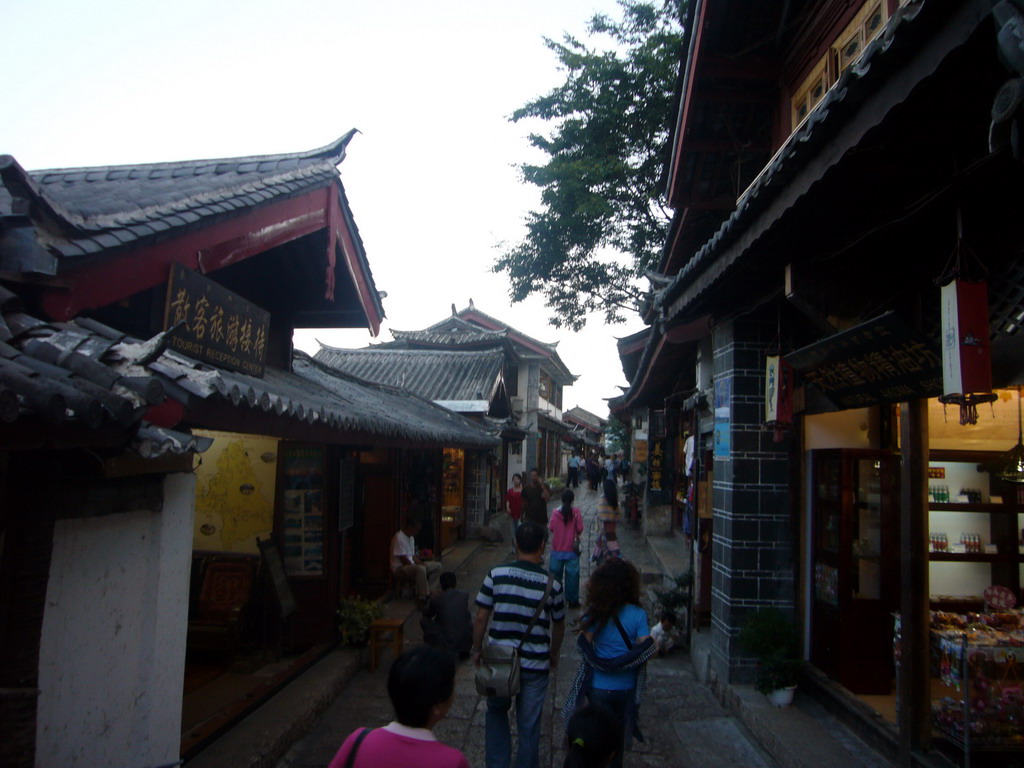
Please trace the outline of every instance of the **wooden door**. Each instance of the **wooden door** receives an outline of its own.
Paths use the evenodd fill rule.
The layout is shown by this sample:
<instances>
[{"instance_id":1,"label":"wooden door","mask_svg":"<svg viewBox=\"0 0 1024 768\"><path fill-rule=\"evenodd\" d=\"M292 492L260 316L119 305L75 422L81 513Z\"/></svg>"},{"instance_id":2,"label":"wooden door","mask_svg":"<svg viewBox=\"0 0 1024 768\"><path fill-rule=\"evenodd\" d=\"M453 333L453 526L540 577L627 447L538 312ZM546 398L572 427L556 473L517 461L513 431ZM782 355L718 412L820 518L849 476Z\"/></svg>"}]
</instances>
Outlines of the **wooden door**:
<instances>
[{"instance_id":1,"label":"wooden door","mask_svg":"<svg viewBox=\"0 0 1024 768\"><path fill-rule=\"evenodd\" d=\"M367 595L381 594L388 588L390 569L390 541L398 529L399 523L395 507L395 497L393 476L389 468L374 466L370 467L362 466L360 474L360 491L357 495L357 516L359 531L359 544L356 548L354 583Z\"/></svg>"}]
</instances>

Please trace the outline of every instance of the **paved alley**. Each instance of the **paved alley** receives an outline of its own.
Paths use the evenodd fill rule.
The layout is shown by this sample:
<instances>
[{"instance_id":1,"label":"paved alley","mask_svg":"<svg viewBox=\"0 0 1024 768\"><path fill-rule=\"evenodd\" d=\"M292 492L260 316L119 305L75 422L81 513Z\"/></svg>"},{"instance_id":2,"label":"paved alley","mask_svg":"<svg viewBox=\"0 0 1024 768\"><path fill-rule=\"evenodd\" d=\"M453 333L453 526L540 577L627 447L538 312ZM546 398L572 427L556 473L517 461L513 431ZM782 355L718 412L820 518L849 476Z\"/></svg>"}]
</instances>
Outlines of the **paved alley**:
<instances>
[{"instance_id":1,"label":"paved alley","mask_svg":"<svg viewBox=\"0 0 1024 768\"><path fill-rule=\"evenodd\" d=\"M697 682L688 654L681 651L663 659L655 658L648 665L648 693L639 717L646 740L625 757L626 768L657 767L774 768L774 763L763 753L740 723L724 709L705 686ZM278 768L321 768L328 763L346 736L358 726L381 726L391 721L392 714L385 688L390 656L386 654L384 662L373 674L363 667L304 739L294 744L278 764ZM461 662L456 678L456 700L447 718L434 729L439 739L464 751L471 766L484 766L484 699L475 692L471 662ZM549 686L542 732L541 764L544 768L562 766L564 733L558 712L577 666L573 625L580 611L570 610L560 664ZM509 543L485 544L457 571L458 585L474 596L489 567L509 557ZM632 559L645 574L657 570L639 532L620 527L620 543L625 557ZM576 503L583 511L586 523L581 579L585 581L590 572L589 555L594 535L594 516L597 494L579 488ZM405 624L406 645L421 640L417 611Z\"/></svg>"}]
</instances>

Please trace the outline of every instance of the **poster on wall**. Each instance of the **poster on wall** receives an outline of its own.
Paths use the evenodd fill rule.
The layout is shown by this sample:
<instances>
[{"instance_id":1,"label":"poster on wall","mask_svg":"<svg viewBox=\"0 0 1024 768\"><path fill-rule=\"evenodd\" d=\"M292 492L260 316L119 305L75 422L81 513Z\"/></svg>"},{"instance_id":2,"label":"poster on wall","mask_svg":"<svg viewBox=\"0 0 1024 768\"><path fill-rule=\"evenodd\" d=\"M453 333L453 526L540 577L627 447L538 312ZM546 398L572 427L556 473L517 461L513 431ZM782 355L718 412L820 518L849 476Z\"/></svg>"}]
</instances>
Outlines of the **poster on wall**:
<instances>
[{"instance_id":1,"label":"poster on wall","mask_svg":"<svg viewBox=\"0 0 1024 768\"><path fill-rule=\"evenodd\" d=\"M323 449L318 447L289 447L283 454L283 556L285 572L290 576L318 576L323 574L324 517L323 506Z\"/></svg>"},{"instance_id":2,"label":"poster on wall","mask_svg":"<svg viewBox=\"0 0 1024 768\"><path fill-rule=\"evenodd\" d=\"M713 455L717 458L728 458L730 454L731 410L732 378L722 378L714 381L714 448Z\"/></svg>"}]
</instances>

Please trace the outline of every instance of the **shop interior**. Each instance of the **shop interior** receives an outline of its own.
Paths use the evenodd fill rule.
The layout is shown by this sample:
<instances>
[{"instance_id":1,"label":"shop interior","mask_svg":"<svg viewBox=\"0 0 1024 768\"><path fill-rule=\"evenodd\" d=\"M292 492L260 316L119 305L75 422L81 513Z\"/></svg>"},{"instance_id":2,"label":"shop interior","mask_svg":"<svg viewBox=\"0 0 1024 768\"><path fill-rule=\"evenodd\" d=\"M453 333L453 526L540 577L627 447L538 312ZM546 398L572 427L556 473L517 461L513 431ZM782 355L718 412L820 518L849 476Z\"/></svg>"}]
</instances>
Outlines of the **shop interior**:
<instances>
[{"instance_id":1,"label":"shop interior","mask_svg":"<svg viewBox=\"0 0 1024 768\"><path fill-rule=\"evenodd\" d=\"M324 518L320 456L292 455L283 467L278 467L282 443L275 438L211 431L195 430L215 440L209 450L195 459L196 497L189 603L189 618L182 718L182 757L192 755L225 726L245 715L254 705L279 688L322 653L325 648L298 642L281 620L282 604L274 582L286 581L284 573L323 574ZM268 547L274 525L275 500L282 485L284 552Z\"/></svg>"},{"instance_id":2,"label":"shop interior","mask_svg":"<svg viewBox=\"0 0 1024 768\"><path fill-rule=\"evenodd\" d=\"M935 744L959 761L966 752L1024 749L1024 697L1021 693L1024 663L1021 585L1024 574L1024 484L1008 483L998 477L1019 438L1019 391L999 389L995 403L979 406L977 424L960 425L959 408L929 400L929 588L932 623L932 704ZM891 723L897 721L895 635L898 631L899 531L898 451L882 449L899 435L897 408L891 421L876 407L805 417L805 528L803 532L807 643L812 663Z\"/></svg>"}]
</instances>

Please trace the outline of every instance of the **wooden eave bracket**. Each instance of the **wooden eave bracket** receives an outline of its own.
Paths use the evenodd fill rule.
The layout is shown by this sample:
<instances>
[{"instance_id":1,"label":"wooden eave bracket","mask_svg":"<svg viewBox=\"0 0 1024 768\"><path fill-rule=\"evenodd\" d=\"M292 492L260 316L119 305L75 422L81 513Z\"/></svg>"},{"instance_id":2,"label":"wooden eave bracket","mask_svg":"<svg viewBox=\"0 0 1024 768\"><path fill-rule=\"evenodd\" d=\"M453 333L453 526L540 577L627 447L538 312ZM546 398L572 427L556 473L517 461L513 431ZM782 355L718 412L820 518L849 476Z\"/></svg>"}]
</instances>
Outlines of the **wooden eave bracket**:
<instances>
[{"instance_id":1,"label":"wooden eave bracket","mask_svg":"<svg viewBox=\"0 0 1024 768\"><path fill-rule=\"evenodd\" d=\"M790 263L785 266L784 280L785 284L784 292L786 300L812 322L819 331L826 335L833 335L841 329L832 322L828 316L817 308L808 298L808 276L803 271L798 278L796 265Z\"/></svg>"}]
</instances>

